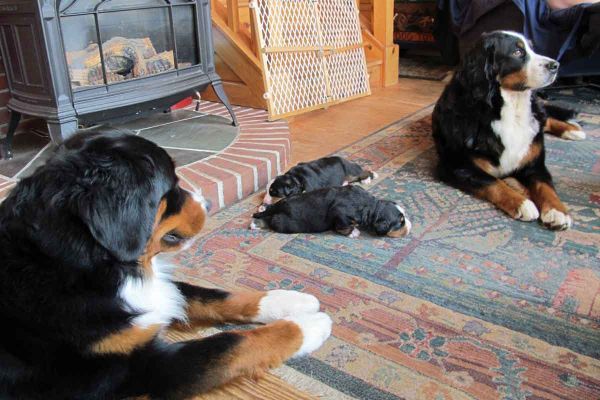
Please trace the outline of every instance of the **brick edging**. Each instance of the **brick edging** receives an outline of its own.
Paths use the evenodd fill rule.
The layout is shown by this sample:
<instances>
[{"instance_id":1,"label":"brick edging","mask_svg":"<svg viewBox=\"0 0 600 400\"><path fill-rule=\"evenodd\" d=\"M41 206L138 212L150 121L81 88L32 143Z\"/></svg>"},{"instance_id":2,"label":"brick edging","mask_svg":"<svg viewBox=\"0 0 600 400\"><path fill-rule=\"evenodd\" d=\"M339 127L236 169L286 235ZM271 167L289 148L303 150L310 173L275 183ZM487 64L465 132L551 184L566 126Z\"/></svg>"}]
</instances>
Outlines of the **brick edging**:
<instances>
[{"instance_id":1,"label":"brick edging","mask_svg":"<svg viewBox=\"0 0 600 400\"><path fill-rule=\"evenodd\" d=\"M281 121L268 122L268 115L265 110L242 107L233 107L240 125L238 137L226 148L217 154L190 164L176 168L181 181L181 185L187 189L200 193L210 200L213 205L212 213L237 202L265 187L270 180L284 171L291 158L291 143L289 126L286 121ZM199 111L204 113L228 118L229 114L225 107L219 103L201 101Z\"/></svg>"}]
</instances>

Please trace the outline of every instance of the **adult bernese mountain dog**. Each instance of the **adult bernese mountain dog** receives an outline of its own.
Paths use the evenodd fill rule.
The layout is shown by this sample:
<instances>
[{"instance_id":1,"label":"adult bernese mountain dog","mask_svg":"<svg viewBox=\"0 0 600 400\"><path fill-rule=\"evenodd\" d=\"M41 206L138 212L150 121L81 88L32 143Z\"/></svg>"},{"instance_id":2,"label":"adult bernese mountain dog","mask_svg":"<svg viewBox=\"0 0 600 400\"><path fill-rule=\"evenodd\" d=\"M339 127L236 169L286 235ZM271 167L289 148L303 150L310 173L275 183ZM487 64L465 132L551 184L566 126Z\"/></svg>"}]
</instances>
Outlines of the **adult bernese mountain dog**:
<instances>
[{"instance_id":1,"label":"adult bernese mountain dog","mask_svg":"<svg viewBox=\"0 0 600 400\"><path fill-rule=\"evenodd\" d=\"M331 333L331 319L319 310L319 301L312 295L292 291L244 292L235 293L200 287L172 280L168 265L160 261L159 253L180 250L203 228L208 203L200 196L188 192L179 187L172 160L164 150L142 138L118 131L102 131L75 135L65 143L49 161L31 176L20 181L0 207L0 317L3 327L0 331L0 399L114 399L142 395L164 399L181 399L202 393L242 375L257 375L291 357L306 354L318 348ZM171 324L181 328L229 323L265 323L254 330L229 331L201 339L172 344L161 339L161 331Z\"/></svg>"},{"instance_id":2,"label":"adult bernese mountain dog","mask_svg":"<svg viewBox=\"0 0 600 400\"><path fill-rule=\"evenodd\" d=\"M556 60L536 54L523 36L512 32L496 31L482 36L476 45L467 53L458 69L436 104L433 114L433 136L439 156L439 174L441 179L480 198L488 200L513 218L525 221L541 220L544 225L551 229L561 230L569 228L572 222L566 206L561 202L554 189L551 176L545 165L544 131L564 138L579 139L585 136L578 124L557 119L571 114L555 108L546 109L537 101L535 90L550 85L556 78L559 66ZM507 177L514 177L526 188L525 193L514 189L501 179Z\"/></svg>"}]
</instances>

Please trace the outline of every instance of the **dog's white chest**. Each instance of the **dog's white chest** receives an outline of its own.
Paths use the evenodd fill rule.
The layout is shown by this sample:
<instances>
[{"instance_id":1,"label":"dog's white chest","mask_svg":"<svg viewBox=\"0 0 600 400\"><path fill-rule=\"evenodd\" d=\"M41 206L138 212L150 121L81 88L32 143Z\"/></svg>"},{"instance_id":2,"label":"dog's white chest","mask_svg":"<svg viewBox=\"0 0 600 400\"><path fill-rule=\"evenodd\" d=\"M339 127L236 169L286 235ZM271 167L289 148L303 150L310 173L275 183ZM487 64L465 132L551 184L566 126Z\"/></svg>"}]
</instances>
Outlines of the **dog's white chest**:
<instances>
[{"instance_id":1,"label":"dog's white chest","mask_svg":"<svg viewBox=\"0 0 600 400\"><path fill-rule=\"evenodd\" d=\"M531 91L518 92L501 89L501 94L504 101L501 111L501 119L492 122L492 128L494 132L500 139L505 149L500 158L500 162L499 166L495 172L498 177L508 175L518 169L523 159L526 155L534 138L537 134L539 130L539 122L532 113L531 100Z\"/></svg>"},{"instance_id":2,"label":"dog's white chest","mask_svg":"<svg viewBox=\"0 0 600 400\"><path fill-rule=\"evenodd\" d=\"M176 286L170 279L170 275L165 266L152 260L153 273L151 277L143 278L129 278L125 280L119 290L119 296L123 301L127 311L134 312L140 314L131 321L135 325L144 328L153 325L164 325L169 323L174 320L180 320L185 321L186 317L185 308L185 299Z\"/></svg>"}]
</instances>

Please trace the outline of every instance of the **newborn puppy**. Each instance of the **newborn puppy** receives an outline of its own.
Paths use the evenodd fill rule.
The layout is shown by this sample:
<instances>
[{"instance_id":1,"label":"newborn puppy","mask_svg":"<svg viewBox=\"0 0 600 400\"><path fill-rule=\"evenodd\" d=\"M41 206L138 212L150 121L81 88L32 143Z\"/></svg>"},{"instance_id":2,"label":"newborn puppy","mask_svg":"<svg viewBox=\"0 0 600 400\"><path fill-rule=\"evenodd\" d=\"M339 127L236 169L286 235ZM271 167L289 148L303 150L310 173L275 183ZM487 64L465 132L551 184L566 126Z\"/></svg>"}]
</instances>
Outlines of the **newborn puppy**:
<instances>
[{"instance_id":1,"label":"newborn puppy","mask_svg":"<svg viewBox=\"0 0 600 400\"><path fill-rule=\"evenodd\" d=\"M336 186L344 186L354 182L359 182L367 184L377 177L376 173L364 170L361 166L353 162L348 161L340 157L334 156L323 158L306 163L300 163L284 174L275 178L268 187L263 203L266 204L273 204L273 198L284 198L292 195L324 188Z\"/></svg>"},{"instance_id":2,"label":"newborn puppy","mask_svg":"<svg viewBox=\"0 0 600 400\"><path fill-rule=\"evenodd\" d=\"M402 237L409 233L411 226L410 221L405 217L404 210L397 204L391 201L377 199L359 186L337 186L339 187L326 188L300 194L285 198L275 204L266 206L266 210L254 214L251 229L269 228L279 233L315 233L333 230L350 237L355 238L360 234L359 227L363 228L374 233L379 236Z\"/></svg>"}]
</instances>

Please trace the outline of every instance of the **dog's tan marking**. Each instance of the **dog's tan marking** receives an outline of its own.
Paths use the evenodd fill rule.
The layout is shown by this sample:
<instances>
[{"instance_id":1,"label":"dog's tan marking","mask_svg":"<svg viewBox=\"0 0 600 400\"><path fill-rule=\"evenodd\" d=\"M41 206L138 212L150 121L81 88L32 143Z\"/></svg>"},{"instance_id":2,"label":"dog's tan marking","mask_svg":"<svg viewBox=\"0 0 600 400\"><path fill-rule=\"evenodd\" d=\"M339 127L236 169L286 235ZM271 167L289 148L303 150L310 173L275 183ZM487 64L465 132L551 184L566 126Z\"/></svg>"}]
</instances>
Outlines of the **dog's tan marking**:
<instances>
[{"instance_id":1,"label":"dog's tan marking","mask_svg":"<svg viewBox=\"0 0 600 400\"><path fill-rule=\"evenodd\" d=\"M474 157L472 160L473 164L483 171L493 176L496 176L497 170L497 168L488 160L484 158Z\"/></svg>"},{"instance_id":2,"label":"dog's tan marking","mask_svg":"<svg viewBox=\"0 0 600 400\"><path fill-rule=\"evenodd\" d=\"M149 247L152 242L152 236L146 246L146 249L144 253L140 258L140 265L142 265L144 269L145 273L149 274L153 273L152 272L151 258L155 255L148 251ZM167 206L167 202L164 198L160 203L154 220L153 228L153 232L156 232L158 226L166 210Z\"/></svg>"},{"instance_id":3,"label":"dog's tan marking","mask_svg":"<svg viewBox=\"0 0 600 400\"><path fill-rule=\"evenodd\" d=\"M204 225L206 218L206 213L201 204L195 201L191 195L187 195L179 213L163 218L165 212L167 207L166 200L163 199L160 204L155 219L154 229L150 239L147 244L144 253L140 258L140 264L143 265L146 272L150 274L152 269L151 262L152 258L157 254L161 252L172 251L178 250L180 246L168 246L161 240L165 234L174 231L183 238L191 238L198 234Z\"/></svg>"},{"instance_id":4,"label":"dog's tan marking","mask_svg":"<svg viewBox=\"0 0 600 400\"><path fill-rule=\"evenodd\" d=\"M496 180L496 182L474 192L477 197L490 201L497 207L508 214L513 218L518 215L518 210L521 205L527 198L511 188L504 182L500 180Z\"/></svg>"},{"instance_id":5,"label":"dog's tan marking","mask_svg":"<svg viewBox=\"0 0 600 400\"><path fill-rule=\"evenodd\" d=\"M239 292L230 294L226 299L207 302L190 301L187 306L187 312L189 321L197 325L211 324L222 322L250 322L259 314L259 305L260 301L268 292Z\"/></svg>"},{"instance_id":6,"label":"dog's tan marking","mask_svg":"<svg viewBox=\"0 0 600 400\"><path fill-rule=\"evenodd\" d=\"M510 90L521 90L527 86L528 78L525 70L521 69L504 77L500 80L500 84L502 88Z\"/></svg>"},{"instance_id":7,"label":"dog's tan marking","mask_svg":"<svg viewBox=\"0 0 600 400\"><path fill-rule=\"evenodd\" d=\"M387 236L394 238L398 238L406 236L409 232L409 230L407 226L405 225L400 229L395 231L391 231L387 233Z\"/></svg>"},{"instance_id":8,"label":"dog's tan marking","mask_svg":"<svg viewBox=\"0 0 600 400\"><path fill-rule=\"evenodd\" d=\"M555 209L565 214L569 213L567 207L562 203L553 187L547 183L541 182L536 182L528 188L532 200L543 214L551 209Z\"/></svg>"},{"instance_id":9,"label":"dog's tan marking","mask_svg":"<svg viewBox=\"0 0 600 400\"><path fill-rule=\"evenodd\" d=\"M541 155L542 149L541 144L536 142L535 142L530 145L530 146L528 151L522 159L519 165L519 168L522 168L535 161Z\"/></svg>"},{"instance_id":10,"label":"dog's tan marking","mask_svg":"<svg viewBox=\"0 0 600 400\"><path fill-rule=\"evenodd\" d=\"M262 376L269 369L279 366L299 350L303 342L303 334L298 325L289 321L277 321L268 325L253 330L236 332L244 338L228 355L224 361L223 372L229 380L240 376L247 376L255 378Z\"/></svg>"},{"instance_id":11,"label":"dog's tan marking","mask_svg":"<svg viewBox=\"0 0 600 400\"><path fill-rule=\"evenodd\" d=\"M102 354L128 354L154 339L161 327L160 325L153 325L147 328L142 328L134 326L124 329L119 332L111 334L99 341L93 344L91 349L93 353Z\"/></svg>"}]
</instances>

